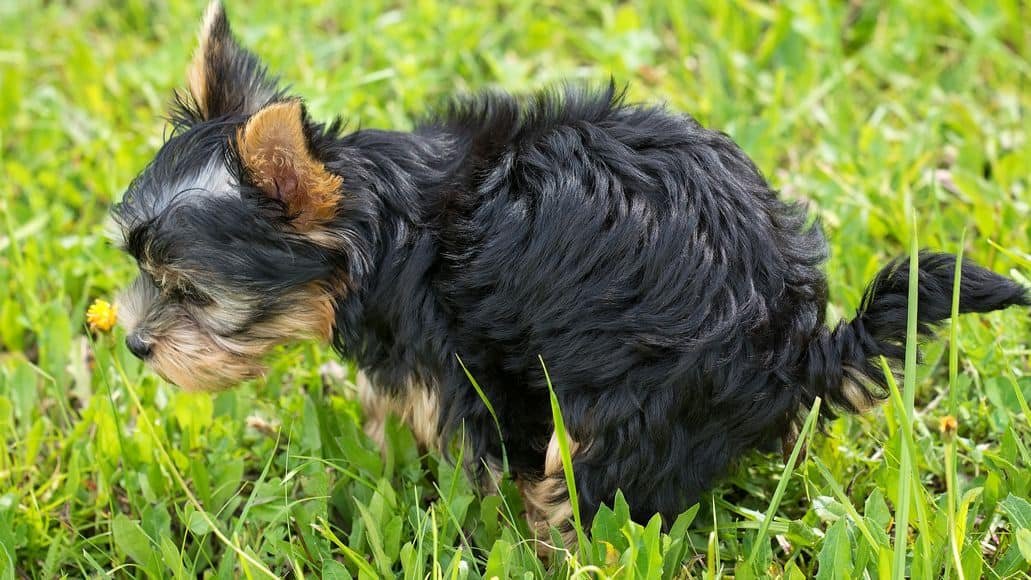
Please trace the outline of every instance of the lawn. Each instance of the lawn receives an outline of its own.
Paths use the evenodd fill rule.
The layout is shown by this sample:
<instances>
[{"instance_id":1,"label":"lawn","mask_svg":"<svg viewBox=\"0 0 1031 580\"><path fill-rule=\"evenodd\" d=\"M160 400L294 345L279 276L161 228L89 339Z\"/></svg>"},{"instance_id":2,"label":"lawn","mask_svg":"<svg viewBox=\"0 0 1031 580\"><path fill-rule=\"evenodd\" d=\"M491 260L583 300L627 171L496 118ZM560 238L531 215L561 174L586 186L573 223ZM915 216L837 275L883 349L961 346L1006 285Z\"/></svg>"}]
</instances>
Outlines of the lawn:
<instances>
[{"instance_id":1,"label":"lawn","mask_svg":"<svg viewBox=\"0 0 1031 580\"><path fill-rule=\"evenodd\" d=\"M1026 578L1031 560L1031 320L1025 310L962 318L924 348L924 364L901 385L900 404L827 423L809 439L807 455L788 471L779 455L751 454L713 493L662 532L658 521L629 523L622 501L598 515L588 544L538 560L514 484L506 480L490 494L475 489L457 467L436 454L421 457L408 430L392 423L385 458L361 432L362 412L354 397L354 368L323 347L304 343L276 352L267 378L215 396L180 392L148 372L125 349L121 332L89 334L84 313L94 298L111 299L136 269L104 236L107 210L160 145L168 128L162 117L173 88L182 86L204 4L139 0L55 2L0 1L0 371L0 578L114 577L433 577L807 577ZM565 79L628 83L631 100L664 102L732 135L787 198L808 200L829 234L830 320L852 316L865 284L888 259L918 246L958 252L1028 284L1031 272L1031 5L1020 0L975 2L638 1L615 5L605 0L346 2L229 1L228 10L238 36L303 96L315 117L345 116L352 127L409 128L416 117L452 93L490 86L524 92Z\"/></svg>"}]
</instances>

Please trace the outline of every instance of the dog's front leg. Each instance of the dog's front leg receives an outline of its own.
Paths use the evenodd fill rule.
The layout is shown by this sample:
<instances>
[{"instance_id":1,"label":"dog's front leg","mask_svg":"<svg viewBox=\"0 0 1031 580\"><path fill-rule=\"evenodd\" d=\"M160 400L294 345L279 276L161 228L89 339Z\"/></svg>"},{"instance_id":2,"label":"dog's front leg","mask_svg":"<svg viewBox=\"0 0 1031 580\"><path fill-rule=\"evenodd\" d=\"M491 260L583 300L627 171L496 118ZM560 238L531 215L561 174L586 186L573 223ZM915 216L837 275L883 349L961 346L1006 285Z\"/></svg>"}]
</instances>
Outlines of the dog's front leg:
<instances>
[{"instance_id":1,"label":"dog's front leg","mask_svg":"<svg viewBox=\"0 0 1031 580\"><path fill-rule=\"evenodd\" d=\"M376 385L364 371L359 371L357 378L358 398L365 412L364 432L383 450L386 443L385 438L386 421L391 414L397 417L410 428L421 450L437 450L439 445L438 417L440 408L436 394L428 386L410 381L396 389L387 389L380 385Z\"/></svg>"}]
</instances>

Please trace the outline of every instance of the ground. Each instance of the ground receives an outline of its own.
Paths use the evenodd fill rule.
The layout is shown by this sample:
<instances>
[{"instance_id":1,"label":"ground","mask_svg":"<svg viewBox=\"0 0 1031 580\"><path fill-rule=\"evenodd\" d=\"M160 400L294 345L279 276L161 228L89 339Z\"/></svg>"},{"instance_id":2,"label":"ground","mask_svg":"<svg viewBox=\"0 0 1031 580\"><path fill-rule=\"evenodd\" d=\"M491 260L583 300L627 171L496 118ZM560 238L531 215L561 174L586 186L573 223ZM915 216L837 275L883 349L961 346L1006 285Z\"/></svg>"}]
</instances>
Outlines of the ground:
<instances>
[{"instance_id":1,"label":"ground","mask_svg":"<svg viewBox=\"0 0 1031 580\"><path fill-rule=\"evenodd\" d=\"M125 350L120 331L87 333L86 309L96 298L111 299L135 267L104 238L108 208L160 144L167 127L161 116L173 88L183 85L202 3L123 0L116 2L3 2L0 7L0 427L0 577L319 577L629 577L802 576L1025 577L1031 555L1030 317L1020 310L962 319L925 348L925 363L901 389L900 404L832 422L811 437L806 458L787 471L779 455L752 454L714 493L661 534L658 522L627 523L625 503L601 514L581 549L538 560L510 481L493 494L479 494L452 464L436 455L420 457L410 433L394 424L385 461L363 435L350 366L325 349L308 343L277 352L268 378L216 396L181 393L142 368ZM304 96L315 117L345 116L353 127L404 128L446 94L492 86L521 92L565 79L628 83L632 100L662 101L734 136L786 198L809 200L831 239L829 319L851 316L866 283L885 261L918 245L964 254L1026 283L1031 275L1031 26L1031 6L1019 0L973 2L638 1L616 5L605 0L348 2L229 1L228 9L238 35ZM912 503L898 502L900 488L910 492ZM915 460L902 465L904 447Z\"/></svg>"}]
</instances>

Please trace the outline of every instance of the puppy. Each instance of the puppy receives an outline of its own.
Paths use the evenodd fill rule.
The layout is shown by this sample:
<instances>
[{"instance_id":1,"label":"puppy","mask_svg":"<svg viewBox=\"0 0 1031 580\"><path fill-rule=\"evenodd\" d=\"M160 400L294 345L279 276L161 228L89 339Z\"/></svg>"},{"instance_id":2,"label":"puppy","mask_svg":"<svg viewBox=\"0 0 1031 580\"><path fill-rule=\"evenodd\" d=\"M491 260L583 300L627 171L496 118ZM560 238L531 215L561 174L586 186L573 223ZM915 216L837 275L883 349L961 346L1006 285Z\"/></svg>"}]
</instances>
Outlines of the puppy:
<instances>
[{"instance_id":1,"label":"puppy","mask_svg":"<svg viewBox=\"0 0 1031 580\"><path fill-rule=\"evenodd\" d=\"M807 225L805 208L779 199L747 156L724 134L703 128L690 117L656 107L627 104L617 90L566 90L519 99L495 92L458 100L408 133L374 130L345 133L339 120L325 124L309 118L301 100L285 92L255 56L234 41L223 7L213 2L204 18L199 45L172 113L174 131L113 210L124 248L137 262L141 273L121 298L128 348L167 380L190 390L218 390L261 375L261 359L272 347L292 340L321 339L358 365L370 436L382 440L382 421L391 412L407 420L422 445L439 449L461 428L474 464L499 464L503 446L535 523L571 534L569 505L540 355L545 362L566 424L584 522L621 488L639 522L658 512L668 519L698 500L742 453L773 440L789 439L817 396L828 402L822 413L862 411L886 395L879 357L900 361L906 336L908 261L894 261L874 278L854 319L826 326L827 286L822 269L828 247L818 225ZM919 331L925 335L950 314L955 257L925 252L919 256ZM976 265L963 263L959 311L984 312L1030 303L1026 289ZM459 355L497 413L500 430L458 361Z\"/></svg>"}]
</instances>

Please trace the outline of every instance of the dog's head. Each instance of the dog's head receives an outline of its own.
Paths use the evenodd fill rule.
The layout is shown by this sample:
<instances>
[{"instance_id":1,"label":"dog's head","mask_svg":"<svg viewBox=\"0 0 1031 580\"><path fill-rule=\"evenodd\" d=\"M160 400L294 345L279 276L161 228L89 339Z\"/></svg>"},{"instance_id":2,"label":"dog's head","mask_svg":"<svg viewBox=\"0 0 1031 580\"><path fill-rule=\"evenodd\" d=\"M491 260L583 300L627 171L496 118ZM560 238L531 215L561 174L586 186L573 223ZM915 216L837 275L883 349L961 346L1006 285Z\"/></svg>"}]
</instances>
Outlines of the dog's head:
<instances>
[{"instance_id":1,"label":"dog's head","mask_svg":"<svg viewBox=\"0 0 1031 580\"><path fill-rule=\"evenodd\" d=\"M333 326L333 297L330 291L335 273L330 222L337 216L342 196L342 179L327 169L316 142L327 137L323 126L310 122L300 101L286 96L256 57L235 42L222 5L216 0L207 10L200 33L200 43L187 74L188 91L176 95L171 136L113 209L120 245L136 259L141 273L119 298L129 349L167 379L187 389L215 390L261 373L260 359L275 345L301 338L330 338Z\"/></svg>"}]
</instances>

